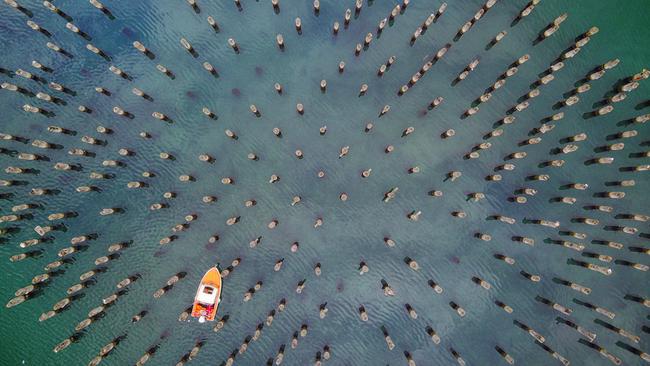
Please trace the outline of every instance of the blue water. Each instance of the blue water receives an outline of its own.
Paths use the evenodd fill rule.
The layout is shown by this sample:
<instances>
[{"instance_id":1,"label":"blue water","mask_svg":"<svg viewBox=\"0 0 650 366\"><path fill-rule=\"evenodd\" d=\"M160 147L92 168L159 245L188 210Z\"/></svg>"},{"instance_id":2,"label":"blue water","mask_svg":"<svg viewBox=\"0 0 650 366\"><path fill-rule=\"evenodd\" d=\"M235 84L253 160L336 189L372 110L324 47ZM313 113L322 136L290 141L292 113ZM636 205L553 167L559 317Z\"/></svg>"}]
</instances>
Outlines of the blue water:
<instances>
[{"instance_id":1,"label":"blue water","mask_svg":"<svg viewBox=\"0 0 650 366\"><path fill-rule=\"evenodd\" d=\"M560 364L513 322L518 320L545 336L546 345L575 364L610 364L597 351L579 342L581 334L555 320L560 315L597 334L596 342L630 366L644 363L626 344L649 353L648 307L625 298L629 293L649 299L647 273L614 262L606 263L547 241L566 240L585 244L584 251L649 265L648 256L629 249L648 246L648 224L619 218L625 214L648 214L648 172L627 172L620 169L649 163L636 155L647 150L649 135L645 124L625 125L624 121L648 112L648 80L604 117L585 118L619 81L648 67L650 29L645 24L646 2L543 1L530 16L515 24L511 23L526 1L499 1L466 35L454 42L456 31L484 4L480 1L449 2L448 10L411 46L408 41L415 30L441 2L415 0L377 37L376 26L398 2L365 0L361 12L344 28L343 15L354 2L323 1L316 16L309 1L282 0L277 15L268 1L242 0L241 12L231 1L198 3L199 13L183 1L105 1L113 20L86 2L55 1L109 58L109 62L85 49L87 41L64 28L67 21L34 1L22 0L31 18L3 3L0 7L1 68L0 81L61 98L66 105L51 104L27 95L1 90L0 132L27 138L27 143L0 140L1 179L24 180L24 185L0 188L0 211L6 216L15 204L35 203L28 219L0 225L15 230L0 237L3 279L0 293L7 302L79 235L97 234L83 251L74 254L33 298L11 309L0 309L0 364L86 364L114 337L126 336L101 364L132 365L153 346L158 346L148 364L175 364L200 341L204 344L192 364L222 364L285 297L288 305L234 363L245 365L263 365L286 344L284 365L310 365L327 344L332 356L326 365L406 365L405 350L418 365L454 365L451 347L470 365L506 364L493 347L500 346L520 364L545 365ZM218 317L229 316L226 326L216 334L210 324L177 321L179 314L191 304L199 279L210 266L218 264L223 271L237 257L242 261L225 280ZM499 138L482 139L576 37L594 25L601 30L541 91ZM131 242L65 311L42 323L37 318L65 296L67 291L115 242ZM55 354L51 348L74 333L74 326L113 292L118 281L137 272L141 277L66 349ZM50 232L51 241L32 248L43 250L39 256L11 264L8 257L25 251L18 243L37 237L32 227L47 224L48 214L75 211L77 216L63 220L67 231ZM622 63L594 82L576 106L553 109L591 69L615 57ZM460 116L513 62L526 53L532 57L472 118ZM536 145L518 146L544 118L562 110L566 116ZM404 95L398 97L397 90L447 42L454 46ZM513 151L528 153L497 183L484 180ZM69 87L76 95L57 92L42 83L12 74L19 68ZM538 32L564 11L570 15L555 35L534 46ZM567 144L563 139L584 132L589 136L571 155L552 155L552 151ZM168 246L157 243L190 213L198 218ZM605 276L568 263L572 259L608 266L614 274ZM454 77L476 56L482 61L466 80L452 86ZM188 274L158 300L152 294L179 271ZM638 345L599 324L598 318L641 337ZM539 191L523 205L507 201L525 186ZM538 295L573 309L568 317L535 300ZM617 313L612 321L574 301L590 302ZM588 296L552 281L558 277L592 288ZM462 159L476 145L489 140L493 145L477 159ZM295 350L290 347L291 337L305 323L310 328ZM18 176L3 172L9 166L37 169L38 174ZM18 161L19 151L46 155L50 161ZM83 170L64 172L52 169L56 162L78 163ZM355 56L354 48L371 31L375 35L368 49ZM29 196L30 189L38 187L60 190L55 196ZM51 117L23 112L26 103L52 111ZM527 223L526 218L560 221L558 229ZM35 138L63 146L45 151L30 145ZM393 54L397 60L381 79L375 72ZM598 197L602 191L625 191L626 198L619 200ZM139 40L156 56L152 61L131 46ZM615 157L612 165L587 165L589 159L607 156ZM51 33L51 39L25 26L29 18ZM66 152L74 147L93 151L94 157L74 157ZM49 40L73 55L71 59L44 47ZM599 146L624 141L622 151L600 152ZM514 225L486 219L496 213L517 219ZM571 182L590 183L586 192L561 188ZM48 133L48 124L76 131L76 135ZM85 134L107 142L104 146L87 145L80 140ZM490 50L485 46L502 29L509 34ZM187 38L199 56L195 58L181 47L179 38ZM634 129L637 137L611 141L611 135ZM243 303L244 293L261 280L264 287ZM634 187L607 186L607 182L634 178ZM620 224L638 228L633 236L609 228ZM578 198L574 206L551 201L558 195ZM561 169L537 165L551 159L565 159ZM430 325L443 340L435 346L425 331ZM102 191L78 194L75 187L93 184ZM492 256L497 252L516 258L512 267ZM384 326L397 346L389 351L380 327ZM110 207L123 209L121 214L100 217L99 210ZM125 80L107 70L115 64L133 79ZM598 239L623 243L621 251L598 244ZM92 171L113 174L110 180L90 180ZM600 225L590 226L573 220L582 217L598 218ZM147 189L127 189L128 181L147 181ZM383 204L384 192L399 186L396 198ZM54 70L50 74L29 66L34 59ZM176 76L173 80L156 70L155 64L163 64ZM428 111L427 106L437 95L446 98L438 108ZM516 235L535 239L532 247L511 240ZM488 291L471 281L476 275L493 285ZM541 282L534 283L520 275L521 270L541 276ZM393 297L383 296L382 278L396 291ZM591 205L612 205L612 213L585 209ZM206 60L218 70L218 77L208 74L201 65ZM132 120L112 113L115 105L133 114ZM220 32L214 32L205 20L209 14L219 23ZM151 101L135 96L130 89L138 87L152 97ZM449 305L452 300L468 312L462 319ZM550 174L548 182L525 180L534 174ZM155 110L168 115L170 124L150 117ZM476 203L467 198L473 192L483 192L487 198ZM515 310L510 315L494 304L497 298ZM588 234L584 241L568 237L565 230ZM107 158L122 161L123 167L102 167ZM452 169L463 172L455 183L445 178ZM440 296L427 285L431 279L445 289ZM365 305L370 321L359 320L358 306ZM420 269L414 272L404 261L406 256L416 260ZM237 55L226 43L232 36L241 50ZM170 206L157 212L148 209L156 201ZM274 42L278 32L284 35L284 52ZM141 322L131 324L132 315L147 310ZM366 261L370 272L359 276L359 262ZM201 113L206 106L219 117L211 120ZM215 158L213 164L198 161L204 152ZM422 212L417 222L405 218L413 210ZM451 127L457 134L444 140L439 135ZM417 319L409 318L405 303L417 310ZM320 320L319 306L326 302L329 313ZM95 130L101 124L114 132L105 136ZM492 235L488 243L474 237L477 232ZM302 19L302 35L295 31L294 18ZM181 183L179 175L193 175L195 182ZM282 271L273 272L273 264L284 257ZM219 198L209 205L200 199L208 194ZM118 156L120 147L134 151L133 156ZM351 146L348 156L338 159L342 146ZM263 241L252 250L248 243L261 235ZM330 31L335 20L342 24L337 36ZM110 91L110 97L93 91L98 85ZM459 209L468 214L464 220L450 215ZM298 295L294 287L305 278L305 289ZM259 119L248 110L251 103L260 109ZM399 137L408 126L416 127L411 136ZM160 160L159 152L169 152L175 160ZM227 128L239 135L236 141L224 135ZM377 117L385 104L392 106L389 114ZM433 189L445 192L439 199L427 194ZM226 219L239 215L239 223L227 226ZM357 95L363 82L370 87L364 96ZM167 190L177 193L173 200L162 198ZM322 265L322 276L313 274L316 262ZM90 107L92 114L78 112L78 105ZM280 175L280 182L268 184L271 174ZM383 241L386 236L397 242L391 249ZM280 223L272 231L266 226L274 218ZM343 74L336 69L340 60L347 62ZM274 126L282 129L281 140L272 134ZM232 177L234 185L220 184L223 177ZM272 87L277 81L284 86L280 95ZM304 104L304 115L296 113L296 103ZM296 194L303 200L296 206L289 205ZM320 80L327 79L327 91L319 90ZM370 133L363 132L368 121L375 125ZM337 198L343 191L350 197L345 203ZM296 149L304 151L303 160L293 156ZM251 208L243 204L250 198L258 203ZM293 242L300 242L296 254L290 251ZM372 167L369 179L359 174ZM320 216L324 226L312 227ZM260 160L246 158L253 151ZM407 174L416 165L420 173ZM396 151L383 153L390 144Z\"/></svg>"}]
</instances>

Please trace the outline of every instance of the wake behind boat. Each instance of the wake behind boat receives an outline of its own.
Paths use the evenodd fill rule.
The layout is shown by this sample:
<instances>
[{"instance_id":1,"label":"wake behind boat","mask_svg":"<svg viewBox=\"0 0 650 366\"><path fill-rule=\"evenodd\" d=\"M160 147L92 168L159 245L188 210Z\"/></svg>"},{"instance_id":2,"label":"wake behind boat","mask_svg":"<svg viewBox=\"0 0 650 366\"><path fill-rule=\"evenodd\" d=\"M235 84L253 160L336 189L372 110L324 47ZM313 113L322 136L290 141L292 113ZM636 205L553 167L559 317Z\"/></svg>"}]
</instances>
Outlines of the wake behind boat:
<instances>
[{"instance_id":1,"label":"wake behind boat","mask_svg":"<svg viewBox=\"0 0 650 366\"><path fill-rule=\"evenodd\" d=\"M214 321L220 300L221 290L221 275L219 271L215 266L206 272L201 281L195 296L194 302L191 315L198 318L201 323L207 321Z\"/></svg>"}]
</instances>

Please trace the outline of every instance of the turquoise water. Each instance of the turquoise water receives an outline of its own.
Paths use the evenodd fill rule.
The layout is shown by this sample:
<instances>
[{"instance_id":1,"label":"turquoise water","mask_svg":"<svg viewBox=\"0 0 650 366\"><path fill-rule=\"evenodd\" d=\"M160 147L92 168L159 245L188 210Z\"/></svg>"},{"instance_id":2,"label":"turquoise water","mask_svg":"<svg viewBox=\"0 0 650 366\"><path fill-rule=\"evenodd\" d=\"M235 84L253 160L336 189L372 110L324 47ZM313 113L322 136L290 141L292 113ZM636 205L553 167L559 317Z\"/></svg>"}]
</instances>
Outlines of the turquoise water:
<instances>
[{"instance_id":1,"label":"turquoise water","mask_svg":"<svg viewBox=\"0 0 650 366\"><path fill-rule=\"evenodd\" d=\"M543 1L527 19L511 24L526 1L500 1L466 34L454 43L455 32L484 4L479 1L450 2L447 11L411 46L410 35L441 3L415 0L357 57L353 49L394 8L396 1L367 1L345 30L342 16L354 2L322 1L319 15L313 14L311 1L282 1L277 15L268 1L242 0L241 12L231 1L212 3L199 0L197 13L183 1L106 1L112 20L86 2L55 1L109 58L109 62L85 49L87 41L64 28L67 21L34 1L22 0L35 22L53 34L49 38L26 27L27 15L1 4L0 37L5 54L0 61L0 81L57 96L67 104L54 104L2 89L0 132L25 137L29 142L1 141L1 165L36 169L38 174L19 176L3 173L1 179L16 179L26 184L0 189L2 215L23 202L37 205L24 220L0 225L15 230L2 236L2 298L9 301L17 289L27 285L75 236L97 234L83 251L74 254L33 298L11 309L0 309L1 364L87 364L112 338L126 336L101 364L134 364L151 346L158 346L149 364L175 364L200 341L204 344L192 364L222 364L285 297L288 305L234 363L249 365L264 364L286 344L284 364L309 365L328 344L333 365L406 364L405 350L418 365L454 364L451 347L470 365L506 364L493 347L500 346L520 364L545 365L559 363L513 322L521 321L546 337L545 344L575 364L610 364L598 352L580 342L581 334L555 319L560 315L597 334L596 342L629 365L644 363L626 344L649 353L648 308L625 297L631 293L649 299L647 272L585 256L589 252L649 265L648 256L629 248L648 247L648 224L620 218L625 214L648 214L647 172L620 171L649 161L636 155L647 150L649 137L646 124L624 125L624 121L648 112L648 84L646 80L607 116L585 118L619 81L648 67L650 30L645 24L646 2ZM223 329L215 334L211 324L178 321L179 314L190 305L200 277L213 264L225 269L237 257L242 261L226 279L218 316L229 316ZM594 25L601 29L575 58L569 60L550 82L499 138L482 139L576 37ZM591 69L615 57L622 63L594 82L577 105L562 108L566 117L536 145L518 146L544 118L560 111L553 108ZM67 291L115 242L131 242L64 311L41 323L37 318L65 296ZM113 292L118 281L137 272L141 277L66 349L55 354L51 348L74 333L74 326ZM67 230L50 233L51 241L32 248L43 250L39 256L12 263L7 258L25 251L18 243L37 237L32 227L48 224L48 214L75 211L78 216L62 220ZM472 118L460 116L516 59L526 53L532 57ZM447 42L454 46L404 96L396 91ZM516 150L528 153L498 183L484 180ZM69 87L76 95L57 92L41 83L12 74L20 68ZM534 46L538 32L564 11L570 15L555 35ZM583 132L589 136L571 155L553 155L553 150L566 144L565 138ZM190 213L198 218L168 246L157 243ZM569 263L573 259L608 266L614 273L607 277ZM454 77L476 56L482 61L466 80L452 86ZM188 274L158 300L152 294L179 271ZM539 191L525 205L507 201L525 186ZM602 326L601 320L640 336L638 345ZM574 310L568 317L534 299L540 295ZM587 301L617 313L613 321L575 302ZM592 288L588 296L552 281L558 277ZM493 145L477 159L462 159L474 146L489 140ZM583 254L549 242L563 239L584 244ZM46 155L50 161L18 161L19 151ZM51 117L23 112L26 102L54 112ZM57 162L80 164L82 171L62 172L51 168ZM30 145L35 138L59 145L62 149L43 150ZM39 187L59 190L55 196L29 196L30 189ZM139 40L156 56L152 61L130 46ZM74 55L70 59L44 47L50 40ZM397 60L381 79L375 72L393 54ZM306 323L310 328L294 350L291 337ZM76 131L76 135L51 134L46 129L50 124ZM619 200L598 197L602 191L625 191L626 198ZM74 147L93 151L94 157L73 157L66 152ZM533 218L560 221L559 229L529 223ZM496 213L517 219L514 226L487 219ZM598 147L616 142L626 143L622 151L601 152ZM104 146L91 146L80 141L85 134L106 141ZM509 34L489 51L485 46L502 29ZM637 137L613 141L610 136L634 128ZM612 165L587 165L590 158L615 157ZM198 53L196 59L181 47L179 39L185 37ZM114 64L131 76L130 82L107 71ZM261 280L264 287L243 303L244 293ZM590 183L587 191L562 189L571 182ZM639 229L632 236L610 229L621 224ZM551 201L558 195L578 198L574 206ZM565 159L561 169L537 165L551 159ZM600 239L621 242L625 248L618 250L598 244ZM608 182L634 178L634 187L608 186ZM398 186L397 198L383 204L383 193ZM154 69L159 62L175 73L173 80ZM427 112L427 106L437 95L446 98L438 108ZM101 192L77 193L75 187L94 184ZM92 171L113 174L110 180L90 180ZM147 181L147 189L127 189L128 181ZM517 260L512 266L492 257L499 252ZM612 205L612 213L584 209L591 205ZM476 275L493 285L487 291L471 281ZM426 335L428 325L442 338L438 346ZM511 240L516 235L535 239L532 247ZM383 296L382 278L396 291L393 297ZM54 70L50 74L29 65L35 59ZM388 331L396 346L388 351L381 327ZM132 120L112 113L115 105L133 114ZM205 20L209 14L219 23L220 32L214 32ZM579 217L598 218L596 227L574 221ZM168 124L150 117L157 110L173 120ZM468 312L462 319L448 304L453 301ZM99 211L112 206L124 212L100 217ZM216 78L201 67L208 60L219 72ZM525 180L534 174L550 174L548 182ZM421 269L414 271L404 263L405 256L416 260ZM515 309L510 315L493 303L498 299ZM136 86L152 97L149 101L131 94ZM466 195L481 191L487 198L473 203ZM124 162L122 167L102 167L107 158ZM445 178L452 169L463 172L455 183ZM566 230L586 233L584 241L565 235ZM287 46L280 52L274 41L281 32ZM166 202L169 207L155 212L148 209L155 202ZM542 277L537 284L520 274L522 270ZM445 289L439 296L427 283L431 279ZM200 112L204 106L215 112L217 119L209 119ZM370 320L362 323L357 312L364 305ZM237 55L226 42L232 36L241 50ZM370 272L359 276L359 262L366 261ZM456 136L442 140L439 135L452 127ZM473 237L478 232L492 235L488 243ZM132 315L147 310L141 322L131 323ZM417 222L405 218L413 210L422 212ZM105 136L95 131L101 124L114 132ZM409 318L405 303L417 310L417 319ZM215 157L212 164L198 161L199 154ZM320 320L319 306L326 302L329 313ZM296 33L293 23L300 16L303 34ZM334 20L342 24L337 36L330 31ZM263 241L253 250L248 243L261 235ZM223 133L227 128L239 135L235 142ZM338 159L341 147L351 146L348 156ZM183 173L195 177L195 182L180 183ZM110 97L93 91L98 85L110 91ZM207 194L219 198L209 205L201 201ZM459 209L468 214L464 220L450 215ZM305 289L298 295L294 287L305 278ZM259 119L248 110L251 103L260 109ZM411 136L399 137L408 126L416 127ZM159 152L169 152L176 160L159 159ZM274 273L273 264L284 257L284 266ZM430 197L430 190L443 190L443 198ZM281 140L272 134L273 126L283 129ZM379 119L379 111L388 103L391 111ZM363 82L370 86L364 96L357 95ZM119 156L120 147L135 152L130 156ZM79 113L78 105L90 107L92 114ZM162 198L167 190L177 193L173 200ZM322 276L313 274L316 262L322 265ZM271 231L266 225L275 218L280 224ZM273 83L282 83L283 94L275 93ZM280 175L280 182L268 184L271 174ZM296 114L296 103L304 104L304 115ZM340 60L347 62L343 74L336 69ZM366 134L363 127L372 120L375 128ZM231 186L220 184L225 176L235 180ZM327 79L326 93L318 88L321 79ZM392 248L383 243L386 236L396 241ZM323 217L323 227L313 228L317 217ZM233 216L241 217L236 225L225 224ZM384 154L385 146L394 144L395 152ZM246 158L252 151L260 157L256 162ZM293 156L296 149L304 151L303 160ZM373 168L369 178L359 176L367 168ZM247 199L256 199L256 206L244 207ZM293 242L300 242L296 254L290 251ZM139 138L140 131L148 131L150 139ZM296 194L303 202L289 205ZM337 199L345 191L348 202ZM416 165L420 173L407 174Z\"/></svg>"}]
</instances>

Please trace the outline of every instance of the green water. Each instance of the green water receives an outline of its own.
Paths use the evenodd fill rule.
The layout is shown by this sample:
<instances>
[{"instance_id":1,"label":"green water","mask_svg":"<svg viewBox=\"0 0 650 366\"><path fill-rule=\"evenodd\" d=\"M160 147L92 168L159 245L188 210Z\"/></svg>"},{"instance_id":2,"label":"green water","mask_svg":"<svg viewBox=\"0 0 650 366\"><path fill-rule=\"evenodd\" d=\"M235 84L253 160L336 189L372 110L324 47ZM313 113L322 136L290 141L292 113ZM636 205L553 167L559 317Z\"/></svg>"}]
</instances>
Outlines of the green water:
<instances>
[{"instance_id":1,"label":"green water","mask_svg":"<svg viewBox=\"0 0 650 366\"><path fill-rule=\"evenodd\" d=\"M66 21L34 0L19 2L34 15L31 19L53 34L50 39L24 25L28 17L3 3L0 8L1 69L0 80L61 98L67 105L57 105L7 90L0 91L0 132L28 138L29 142L1 141L0 165L38 169L38 174L22 176L2 173L0 178L24 181L25 185L0 188L14 196L0 200L1 215L10 214L12 206L28 202L38 205L24 221L0 224L16 230L1 237L2 298L9 302L15 290L28 284L77 235L97 234L84 251L73 254L38 294L19 306L0 310L0 364L87 364L112 338L126 336L101 364L132 365L152 346L158 346L148 364L174 364L198 342L204 343L193 364L221 365L285 297L288 305L234 363L262 365L286 344L284 365L310 365L327 344L333 356L325 365L406 365L405 350L418 365L454 365L451 347L470 365L506 364L493 347L500 346L520 364L550 365L558 362L512 321L519 320L545 336L547 345L575 364L610 364L598 352L579 342L581 334L555 320L560 315L598 334L595 342L630 365L644 364L625 344L650 353L647 307L624 297L630 293L649 299L647 272L598 260L546 241L567 240L585 244L585 251L648 265L647 255L632 251L629 247L648 247L648 224L619 218L626 213L648 214L647 172L626 172L619 169L649 163L635 155L647 150L649 136L646 124L624 125L623 121L648 112L648 81L644 81L606 116L584 119L619 81L649 66L647 1L543 1L527 19L511 24L526 2L500 0L468 33L454 43L455 32L484 4L479 1L450 2L447 11L410 47L410 35L441 3L415 0L377 37L376 27L397 1L367 1L345 29L342 16L354 2L322 1L319 15L313 13L311 1L282 0L277 15L268 1L242 0L242 12L231 2L199 2L198 14L183 1L105 1L113 21L86 2L55 1L110 59L110 63L85 49L87 41L65 29ZM601 31L564 67L510 126L475 160L462 159L472 150L564 50L592 25ZM237 257L242 261L226 279L218 316L230 316L223 330L215 334L211 324L178 321L179 314L190 305L200 277L213 264L225 269ZM595 67L615 57L622 62L593 85L576 106L562 108L566 117L536 145L518 146L545 117L558 112L553 106ZM115 242L130 242L65 311L42 323L37 317L66 295L66 290ZM51 351L125 277L136 273L142 276L65 350L56 354ZM39 244L40 256L11 264L8 257L24 251L18 243L37 236L32 227L46 224L49 213L70 211L79 215L62 221L68 230L50 233L51 242ZM473 117L460 116L515 60L526 53L532 57ZM447 42L454 46L402 97L396 91ZM514 151L528 152L499 182L484 179ZM47 85L12 74L18 67L71 88L76 96L53 91ZM569 16L556 34L539 44L531 44L541 29L565 11ZM564 138L583 132L589 136L573 154L552 155L553 149L566 145ZM190 213L198 217L166 247L157 243ZM614 273L608 277L568 263L570 258L610 267ZM641 337L638 345L602 326L594 320L601 319ZM452 87L454 77L476 56L482 61L466 80ZM188 273L159 300L152 296L174 273ZM523 186L539 191L523 205L507 201ZM583 295L553 281L560 277L592 288L591 295ZM612 321L574 302L587 301L617 313ZM566 317L534 299L545 297L574 310ZM20 109L27 103L54 111L54 117L29 114ZM369 48L356 57L353 49L368 32L376 33ZM81 164L82 171L61 172L51 168L57 161ZM51 161L18 161L18 151L47 155ZM75 136L47 133L47 125L58 125L78 132ZM562 224L556 229L526 223L526 219L556 220ZM35 138L63 146L57 150L42 150L30 144ZM156 55L152 61L130 46L137 39ZM612 165L586 165L587 160L607 155L616 158ZM291 337L306 323L309 333L292 350ZM51 40L75 56L69 59L44 47ZM60 190L53 196L29 196L30 189L38 187ZM625 140L608 140L614 133L635 129L639 135ZM381 79L375 72L393 54L398 58ZM496 213L517 219L514 226L486 219ZM73 157L66 152L75 147L95 152L95 157ZM92 146L79 141L84 134L106 141L106 146ZM625 191L622 201L598 197L602 191ZM180 46L179 38L186 37L199 55L194 58ZM598 146L624 141L622 151L600 152ZM488 50L485 46L501 30L509 31L503 41ZM130 82L107 71L114 64L133 77ZM385 326L397 346L389 352L380 327ZM590 183L587 191L561 189L570 182ZM638 228L634 236L609 229L619 224ZM260 280L264 286L246 303L244 293ZM621 251L596 244L599 239L624 243ZM535 238L533 248L511 240L514 235ZM112 180L90 180L90 171L114 174ZM499 252L517 259L513 267L492 257ZM635 187L608 186L608 182L634 178ZM102 192L78 193L74 188L93 183ZM597 227L574 222L580 216L600 219ZM550 159L565 159L562 168L537 166ZM430 325L443 340L435 346L425 331ZM29 66L34 59L55 70L49 74ZM574 206L551 201L557 196L577 197ZM397 198L383 204L383 193L398 186ZM586 210L588 205L611 205L613 213ZM427 106L437 95L446 98L438 108L427 112ZM219 77L208 74L200 64L206 60L216 67ZM154 69L159 62L174 72L173 80ZM493 285L488 291L471 282L476 275ZM99 216L100 209L122 207L122 214ZM147 189L127 189L128 181L147 181ZM383 296L382 278L395 290L396 297ZM115 105L134 115L133 120L111 113ZM538 284L521 277L521 270L543 277ZM468 312L462 319L448 304L453 300ZM150 117L157 110L174 120L167 124ZM526 181L533 174L550 174L549 182ZM426 284L431 278L445 289L439 296ZM211 14L219 24L221 32L215 33L205 20ZM131 94L134 86L152 96L152 102ZM280 52L274 41L276 34L283 33L286 49ZM561 234L569 230L588 234L584 241ZM515 310L509 315L493 303L498 298ZM444 180L451 170L463 171L459 181ZM405 256L416 260L421 269L414 271L404 263ZM102 167L105 159L121 160L123 167ZM480 203L466 199L474 191L487 195ZM155 202L166 202L170 207L155 212L148 209ZM359 320L358 306L365 305L370 321ZM144 309L148 313L139 323L131 323L131 317ZM226 43L231 36L241 47L238 55ZM200 110L208 106L219 118L207 119ZM99 124L114 130L109 136L95 132ZM359 262L366 261L371 271L359 276ZM293 29L296 16L302 18L302 35ZM492 235L490 243L473 237L478 232ZM204 152L215 158L212 164L197 160ZM456 136L442 140L439 135L452 127ZM409 318L405 303L417 310L417 319ZM417 222L405 217L413 211L423 211ZM283 270L274 273L273 264L284 257ZM94 92L96 85L111 91L110 97ZM206 194L219 198L209 205L200 201ZM320 320L319 305L326 303L329 313ZM194 183L179 182L183 173L195 177ZM228 128L240 137L234 142L223 133ZM330 31L334 20L342 24L337 36ZM120 147L134 151L133 156L118 156ZM460 209L468 214L463 220L449 214ZM248 243L261 235L263 241L253 250ZM348 156L338 159L342 146L351 146ZM252 103L262 112L258 119L248 109ZM78 112L79 104L93 109L91 115ZM157 157L163 150L176 158L171 161ZM298 295L294 287L305 278L305 289ZM408 126L416 127L411 136L399 137ZM379 118L378 112L388 103L391 112ZM427 194L433 189L445 192L440 199ZM281 140L272 134L273 126L282 128ZM229 227L226 220L237 215L240 222ZM365 96L358 95L362 83L370 86ZM273 231L266 227L273 218L280 223ZM386 236L397 242L392 249L383 242ZM223 177L233 177L234 185L220 184ZM313 274L316 262L322 265L322 276ZM296 103L304 104L305 114L296 114ZM273 83L282 83L283 94L275 93ZM280 182L268 184L271 174L280 175ZM336 69L340 60L347 62L343 74ZM176 199L163 199L166 191L176 192ZM289 205L296 194L303 200L296 206ZM320 80L327 79L327 91L319 90ZM367 134L363 128L371 120L375 127ZM361 178L361 171L371 168L371 177ZM252 151L260 157L256 162L246 158ZM293 156L296 149L304 151L303 160ZM295 254L290 251L293 241L301 245ZM390 155L383 152L388 144L396 148ZM251 208L243 204L250 198L258 203ZM142 171L154 172L154 177L142 178ZM148 131L150 139L139 138L140 131ZM324 226L312 227L320 216ZM416 165L421 173L407 174ZM337 199L345 191L348 202Z\"/></svg>"}]
</instances>

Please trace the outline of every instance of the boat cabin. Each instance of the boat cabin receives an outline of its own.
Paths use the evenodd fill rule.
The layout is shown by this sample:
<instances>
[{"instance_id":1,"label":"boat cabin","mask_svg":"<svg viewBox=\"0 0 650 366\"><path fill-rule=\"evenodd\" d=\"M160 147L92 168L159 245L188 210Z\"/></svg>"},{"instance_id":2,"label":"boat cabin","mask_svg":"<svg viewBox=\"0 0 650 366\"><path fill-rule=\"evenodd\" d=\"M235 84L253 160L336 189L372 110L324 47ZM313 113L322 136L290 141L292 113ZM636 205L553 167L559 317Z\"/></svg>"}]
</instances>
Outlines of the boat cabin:
<instances>
[{"instance_id":1,"label":"boat cabin","mask_svg":"<svg viewBox=\"0 0 650 366\"><path fill-rule=\"evenodd\" d=\"M208 306L214 306L217 298L219 294L218 295L219 290L214 287L209 285L201 285L201 287L198 294L197 301L203 305Z\"/></svg>"}]
</instances>

